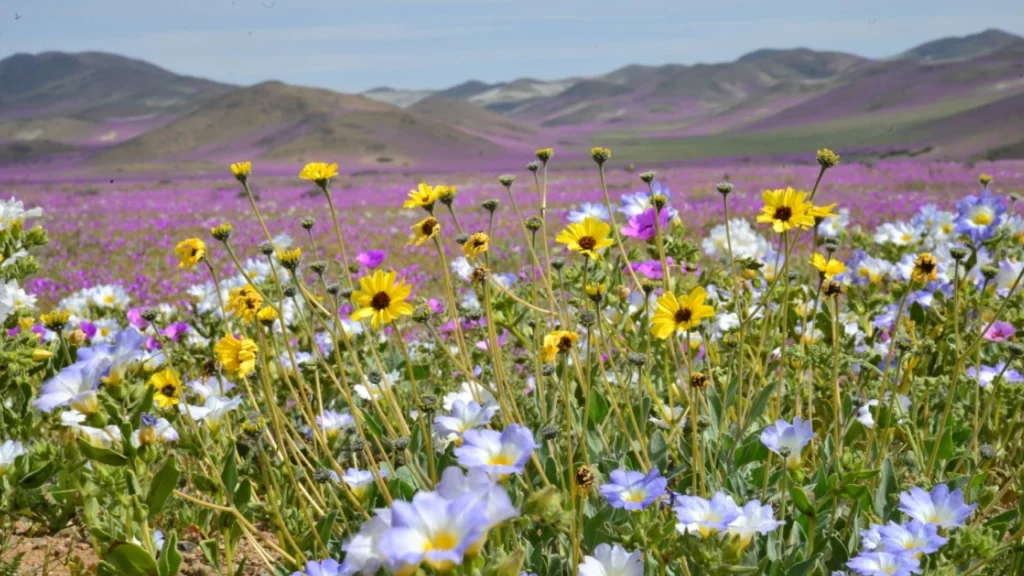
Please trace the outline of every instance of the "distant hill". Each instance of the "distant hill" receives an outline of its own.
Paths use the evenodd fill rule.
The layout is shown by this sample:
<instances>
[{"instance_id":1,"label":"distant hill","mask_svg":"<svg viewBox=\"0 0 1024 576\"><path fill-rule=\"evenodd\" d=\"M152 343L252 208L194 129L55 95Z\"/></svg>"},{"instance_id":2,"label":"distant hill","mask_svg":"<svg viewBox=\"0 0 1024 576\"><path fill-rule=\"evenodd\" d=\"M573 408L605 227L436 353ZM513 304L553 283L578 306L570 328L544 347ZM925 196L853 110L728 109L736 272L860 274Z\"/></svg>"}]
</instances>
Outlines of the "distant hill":
<instances>
[{"instance_id":1,"label":"distant hill","mask_svg":"<svg viewBox=\"0 0 1024 576\"><path fill-rule=\"evenodd\" d=\"M1011 44L1021 41L1021 37L996 29L989 29L976 34L959 37L944 38L920 45L902 54L901 58L935 62L940 61L969 59L991 53Z\"/></svg>"}]
</instances>

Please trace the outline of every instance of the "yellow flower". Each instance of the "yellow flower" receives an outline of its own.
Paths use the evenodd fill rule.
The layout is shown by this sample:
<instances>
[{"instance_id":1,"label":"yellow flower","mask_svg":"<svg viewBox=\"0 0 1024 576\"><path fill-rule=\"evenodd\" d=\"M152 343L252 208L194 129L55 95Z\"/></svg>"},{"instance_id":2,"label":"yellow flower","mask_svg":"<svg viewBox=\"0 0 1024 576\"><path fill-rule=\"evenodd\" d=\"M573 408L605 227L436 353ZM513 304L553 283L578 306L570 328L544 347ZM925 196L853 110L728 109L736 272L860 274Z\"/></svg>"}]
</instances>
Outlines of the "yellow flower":
<instances>
[{"instance_id":1,"label":"yellow flower","mask_svg":"<svg viewBox=\"0 0 1024 576\"><path fill-rule=\"evenodd\" d=\"M44 325L48 329L55 332L60 332L67 324L70 318L70 314L68 311L60 310L55 310L49 313L45 313L40 316L40 320Z\"/></svg>"},{"instance_id":2,"label":"yellow flower","mask_svg":"<svg viewBox=\"0 0 1024 576\"><path fill-rule=\"evenodd\" d=\"M300 172L299 177L303 179L315 182L319 186L323 187L327 184L330 178L337 176L338 172L336 163L329 164L324 162L311 162L306 164Z\"/></svg>"},{"instance_id":3,"label":"yellow flower","mask_svg":"<svg viewBox=\"0 0 1024 576\"><path fill-rule=\"evenodd\" d=\"M391 322L403 315L409 315L413 313L414 307L406 301L411 293L411 286L405 284L404 280L397 280L397 273L393 271L385 273L381 270L376 270L373 275L360 278L360 289L352 293L352 301L359 306L350 316L352 320L359 321L370 317L372 328L378 328Z\"/></svg>"},{"instance_id":4,"label":"yellow flower","mask_svg":"<svg viewBox=\"0 0 1024 576\"><path fill-rule=\"evenodd\" d=\"M249 161L232 163L230 167L232 174L241 182L245 181L251 173L251 162Z\"/></svg>"},{"instance_id":5,"label":"yellow flower","mask_svg":"<svg viewBox=\"0 0 1024 576\"><path fill-rule=\"evenodd\" d=\"M172 368L168 368L160 372L153 374L150 378L148 384L152 387L156 389L153 399L159 408L166 408L179 404L179 397L182 385L178 373Z\"/></svg>"},{"instance_id":6,"label":"yellow flower","mask_svg":"<svg viewBox=\"0 0 1024 576\"><path fill-rule=\"evenodd\" d=\"M453 202L456 196L457 192L456 186L439 185L435 187L435 193L438 200L443 203L450 206Z\"/></svg>"},{"instance_id":7,"label":"yellow flower","mask_svg":"<svg viewBox=\"0 0 1024 576\"><path fill-rule=\"evenodd\" d=\"M990 183L994 180L992 175L986 173L982 173L979 177L979 181L986 189Z\"/></svg>"},{"instance_id":8,"label":"yellow flower","mask_svg":"<svg viewBox=\"0 0 1024 576\"><path fill-rule=\"evenodd\" d=\"M916 258L911 275L912 280L916 282L926 283L937 278L937 260L929 253L921 253Z\"/></svg>"},{"instance_id":9,"label":"yellow flower","mask_svg":"<svg viewBox=\"0 0 1024 576\"><path fill-rule=\"evenodd\" d=\"M550 160L553 156L554 152L553 148L543 148L535 150L535 155L537 159L545 163Z\"/></svg>"},{"instance_id":10,"label":"yellow flower","mask_svg":"<svg viewBox=\"0 0 1024 576\"><path fill-rule=\"evenodd\" d=\"M569 250L579 253L592 259L598 259L600 251L610 246L614 243L609 237L611 229L608 224L593 217L588 217L582 222L570 224L556 236L556 241L566 245Z\"/></svg>"},{"instance_id":11,"label":"yellow flower","mask_svg":"<svg viewBox=\"0 0 1024 576\"><path fill-rule=\"evenodd\" d=\"M252 340L245 337L237 338L232 334L227 334L215 344L214 351L219 361L228 372L244 377L254 370L256 356L259 350Z\"/></svg>"},{"instance_id":12,"label":"yellow flower","mask_svg":"<svg viewBox=\"0 0 1024 576\"><path fill-rule=\"evenodd\" d=\"M812 259L813 266L819 270L825 280L831 280L833 277L846 271L847 269L844 263L831 257L826 261L825 257L818 253L814 253Z\"/></svg>"},{"instance_id":13,"label":"yellow flower","mask_svg":"<svg viewBox=\"0 0 1024 576\"><path fill-rule=\"evenodd\" d=\"M26 317L18 318L18 323L22 331L30 331L35 323L35 319L31 317Z\"/></svg>"},{"instance_id":14,"label":"yellow flower","mask_svg":"<svg viewBox=\"0 0 1024 576\"><path fill-rule=\"evenodd\" d=\"M257 320L264 325L269 325L274 323L278 317L277 311L273 307L265 306L259 310L256 316Z\"/></svg>"},{"instance_id":15,"label":"yellow flower","mask_svg":"<svg viewBox=\"0 0 1024 576\"><path fill-rule=\"evenodd\" d=\"M826 218L838 216L832 211L837 207L835 203L829 205L819 206L811 204L809 211L810 214L815 220L818 224Z\"/></svg>"},{"instance_id":16,"label":"yellow flower","mask_svg":"<svg viewBox=\"0 0 1024 576\"><path fill-rule=\"evenodd\" d=\"M611 155L610 149L606 148L599 147L595 147L591 149L591 154L592 158L596 163L600 165L610 159Z\"/></svg>"},{"instance_id":17,"label":"yellow flower","mask_svg":"<svg viewBox=\"0 0 1024 576\"><path fill-rule=\"evenodd\" d=\"M426 241L433 238L439 233L441 228L439 223L433 216L429 216L411 227L414 232L413 236L406 245L420 245Z\"/></svg>"},{"instance_id":18,"label":"yellow flower","mask_svg":"<svg viewBox=\"0 0 1024 576\"><path fill-rule=\"evenodd\" d=\"M599 284L587 284L585 287L585 292L588 298L598 304L603 298L606 292L607 288L606 284L601 283Z\"/></svg>"},{"instance_id":19,"label":"yellow flower","mask_svg":"<svg viewBox=\"0 0 1024 576\"><path fill-rule=\"evenodd\" d=\"M828 148L824 148L817 151L816 158L822 169L826 169L834 167L838 163L840 156Z\"/></svg>"},{"instance_id":20,"label":"yellow flower","mask_svg":"<svg viewBox=\"0 0 1024 576\"><path fill-rule=\"evenodd\" d=\"M179 268L190 270L204 258L206 254L206 245L201 239L195 238L191 238L182 241L177 244L175 248L175 253L179 256L180 260L178 264Z\"/></svg>"},{"instance_id":21,"label":"yellow flower","mask_svg":"<svg viewBox=\"0 0 1024 576\"><path fill-rule=\"evenodd\" d=\"M417 188L409 191L408 195L408 199L404 202L403 207L408 208L414 208L421 207L430 212L439 197L439 191L444 187L432 187L424 183L420 183Z\"/></svg>"},{"instance_id":22,"label":"yellow flower","mask_svg":"<svg viewBox=\"0 0 1024 576\"><path fill-rule=\"evenodd\" d=\"M781 233L796 227L808 228L814 225L814 218L810 211L812 205L805 200L807 193L803 191L797 191L790 187L786 189L764 190L763 197L765 205L762 209L762 213L757 216L757 221L763 223L772 223L775 232Z\"/></svg>"},{"instance_id":23,"label":"yellow flower","mask_svg":"<svg viewBox=\"0 0 1024 576\"><path fill-rule=\"evenodd\" d=\"M211 228L211 235L218 241L226 242L230 238L233 228L232 224L229 222L225 222L217 226Z\"/></svg>"},{"instance_id":24,"label":"yellow flower","mask_svg":"<svg viewBox=\"0 0 1024 576\"><path fill-rule=\"evenodd\" d=\"M300 247L289 250L277 250L276 254L279 261L283 267L289 270L295 270L297 267L300 261L302 253Z\"/></svg>"},{"instance_id":25,"label":"yellow flower","mask_svg":"<svg viewBox=\"0 0 1024 576\"><path fill-rule=\"evenodd\" d=\"M471 259L489 250L489 236L483 232L477 232L471 236L462 246L466 257Z\"/></svg>"},{"instance_id":26,"label":"yellow flower","mask_svg":"<svg viewBox=\"0 0 1024 576\"><path fill-rule=\"evenodd\" d=\"M263 299L252 285L246 284L246 285L230 291L227 304L234 314L241 317L247 322L251 322L259 311L263 303Z\"/></svg>"},{"instance_id":27,"label":"yellow flower","mask_svg":"<svg viewBox=\"0 0 1024 576\"><path fill-rule=\"evenodd\" d=\"M567 352L575 346L578 340L578 336L575 332L569 331L557 330L545 335L541 352L541 357L544 362L554 362L558 354Z\"/></svg>"},{"instance_id":28,"label":"yellow flower","mask_svg":"<svg viewBox=\"0 0 1024 576\"><path fill-rule=\"evenodd\" d=\"M707 294L703 287L697 286L687 295L677 296L671 293L666 293L657 299L657 307L652 320L652 334L660 339L667 339L675 332L685 332L699 326L703 319L710 318L714 315L714 307L704 304Z\"/></svg>"}]
</instances>

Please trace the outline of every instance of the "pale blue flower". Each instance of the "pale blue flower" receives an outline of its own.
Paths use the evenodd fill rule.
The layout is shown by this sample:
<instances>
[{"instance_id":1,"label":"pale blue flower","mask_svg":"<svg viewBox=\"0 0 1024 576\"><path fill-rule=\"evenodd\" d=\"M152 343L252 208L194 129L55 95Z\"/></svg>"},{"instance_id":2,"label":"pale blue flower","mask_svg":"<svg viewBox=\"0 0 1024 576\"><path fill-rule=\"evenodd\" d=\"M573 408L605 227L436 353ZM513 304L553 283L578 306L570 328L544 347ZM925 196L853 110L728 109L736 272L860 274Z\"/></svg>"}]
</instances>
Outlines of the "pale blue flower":
<instances>
[{"instance_id":1,"label":"pale blue flower","mask_svg":"<svg viewBox=\"0 0 1024 576\"><path fill-rule=\"evenodd\" d=\"M610 482L603 484L600 488L601 493L607 498L610 505L614 508L622 508L633 511L644 509L666 493L667 480L661 476L659 471L656 467L646 474L641 472L622 469L613 471L610 476Z\"/></svg>"},{"instance_id":2,"label":"pale blue flower","mask_svg":"<svg viewBox=\"0 0 1024 576\"><path fill-rule=\"evenodd\" d=\"M950 492L948 486L944 484L937 484L930 493L918 487L914 487L908 492L901 492L899 509L915 520L947 528L951 527L962 526L977 505L965 505L963 494L960 489Z\"/></svg>"},{"instance_id":3,"label":"pale blue flower","mask_svg":"<svg viewBox=\"0 0 1024 576\"><path fill-rule=\"evenodd\" d=\"M880 544L885 551L896 553L908 553L918 557L924 554L936 553L948 540L938 535L938 526L934 524L927 524L915 519L906 524L901 525L891 521L889 525L880 527L878 531L881 537Z\"/></svg>"},{"instance_id":4,"label":"pale blue flower","mask_svg":"<svg viewBox=\"0 0 1024 576\"><path fill-rule=\"evenodd\" d=\"M1004 198L995 196L987 187L980 196L968 195L957 202L958 217L956 223L955 232L968 235L975 242L984 241L993 236L997 227L1005 220L1006 202Z\"/></svg>"},{"instance_id":5,"label":"pale blue flower","mask_svg":"<svg viewBox=\"0 0 1024 576\"><path fill-rule=\"evenodd\" d=\"M322 414L316 416L316 423L330 439L336 436L345 428L354 425L354 419L347 411L337 412L329 410L323 410Z\"/></svg>"},{"instance_id":6,"label":"pale blue flower","mask_svg":"<svg viewBox=\"0 0 1024 576\"><path fill-rule=\"evenodd\" d=\"M378 548L389 563L403 572L425 562L436 571L446 571L462 563L467 550L483 537L486 520L480 507L473 506L474 496L469 494L451 502L435 492L418 492L411 502L395 501L392 506L392 527L381 535Z\"/></svg>"},{"instance_id":7,"label":"pale blue flower","mask_svg":"<svg viewBox=\"0 0 1024 576\"><path fill-rule=\"evenodd\" d=\"M740 514L740 510L732 497L721 492L716 492L710 501L706 499L693 496L681 496L677 498L677 503L674 510L679 521L676 526L677 530L685 534L699 534L702 538L727 530L730 523L734 521Z\"/></svg>"},{"instance_id":8,"label":"pale blue flower","mask_svg":"<svg viewBox=\"0 0 1024 576\"><path fill-rule=\"evenodd\" d=\"M609 212L603 204L599 203L594 203L584 202L576 209L570 211L567 216L568 221L572 223L579 223L590 217L603 221L609 220Z\"/></svg>"},{"instance_id":9,"label":"pale blue flower","mask_svg":"<svg viewBox=\"0 0 1024 576\"><path fill-rule=\"evenodd\" d=\"M512 423L502 432L486 429L467 430L463 435L464 444L454 450L458 463L468 468L480 467L491 473L502 475L522 472L525 465L529 460L536 446L533 434L528 428Z\"/></svg>"},{"instance_id":10,"label":"pale blue flower","mask_svg":"<svg viewBox=\"0 0 1024 576\"><path fill-rule=\"evenodd\" d=\"M743 547L747 546L755 534L767 534L783 525L783 521L774 520L772 507L768 505L762 506L760 500L755 499L747 502L740 510L738 515L729 524L726 532L727 536L736 536L739 540L739 544Z\"/></svg>"},{"instance_id":11,"label":"pale blue flower","mask_svg":"<svg viewBox=\"0 0 1024 576\"><path fill-rule=\"evenodd\" d=\"M857 573L863 576L909 576L919 572L920 562L911 555L903 554L895 554L888 552L864 552L847 562L847 566Z\"/></svg>"},{"instance_id":12,"label":"pale blue flower","mask_svg":"<svg viewBox=\"0 0 1024 576\"><path fill-rule=\"evenodd\" d=\"M348 575L360 574L364 576L375 576L382 567L386 568L392 573L397 572L397 567L389 563L387 559L379 549L380 540L384 533L391 528L391 509L377 509L374 517L363 523L358 533L353 536L342 545L342 549L345 553L345 558L341 568L341 574Z\"/></svg>"},{"instance_id":13,"label":"pale blue flower","mask_svg":"<svg viewBox=\"0 0 1024 576\"><path fill-rule=\"evenodd\" d=\"M612 545L601 543L595 549L593 555L585 556L578 570L578 576L644 576L644 564L640 550L628 551L618 544Z\"/></svg>"},{"instance_id":14,"label":"pale blue flower","mask_svg":"<svg viewBox=\"0 0 1024 576\"><path fill-rule=\"evenodd\" d=\"M462 436L466 431L488 425L493 417L499 410L498 406L492 403L486 403L482 406L474 401L465 401L461 399L456 399L451 406L450 414L435 417L434 428L442 439L461 443Z\"/></svg>"},{"instance_id":15,"label":"pale blue flower","mask_svg":"<svg viewBox=\"0 0 1024 576\"><path fill-rule=\"evenodd\" d=\"M470 497L471 506L482 511L484 518L484 531L515 517L519 516L519 512L512 503L505 488L499 484L482 468L472 468L464 474L461 469L456 466L450 466L443 471L441 480L436 487L436 492L450 501L457 501L465 497Z\"/></svg>"},{"instance_id":16,"label":"pale blue flower","mask_svg":"<svg viewBox=\"0 0 1024 576\"><path fill-rule=\"evenodd\" d=\"M795 416L792 424L781 419L776 421L774 425L768 427L763 430L760 437L762 443L773 452L787 459L787 464L791 467L798 466L801 461L801 452L815 436L810 422Z\"/></svg>"},{"instance_id":17,"label":"pale blue flower","mask_svg":"<svg viewBox=\"0 0 1024 576\"><path fill-rule=\"evenodd\" d=\"M86 407L92 405L96 399L95 394L99 379L91 377L94 375L84 372L82 364L77 363L66 367L42 384L40 388L39 397L31 403L36 409L48 413L59 407L75 404L77 409L84 409L83 413L96 411Z\"/></svg>"},{"instance_id":18,"label":"pale blue flower","mask_svg":"<svg viewBox=\"0 0 1024 576\"><path fill-rule=\"evenodd\" d=\"M341 569L341 565L336 561L332 559L327 559L319 561L307 561L304 571L299 571L293 572L291 576L343 576L344 574Z\"/></svg>"}]
</instances>

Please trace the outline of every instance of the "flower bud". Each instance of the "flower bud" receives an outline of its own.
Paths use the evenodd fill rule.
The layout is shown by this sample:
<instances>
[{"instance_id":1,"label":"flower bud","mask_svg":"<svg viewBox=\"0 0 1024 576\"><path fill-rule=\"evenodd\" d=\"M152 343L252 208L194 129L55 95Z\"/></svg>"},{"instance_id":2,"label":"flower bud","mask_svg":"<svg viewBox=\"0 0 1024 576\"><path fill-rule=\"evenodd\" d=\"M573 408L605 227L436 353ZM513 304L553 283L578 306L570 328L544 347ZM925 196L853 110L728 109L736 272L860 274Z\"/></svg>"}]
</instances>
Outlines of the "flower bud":
<instances>
[{"instance_id":1,"label":"flower bud","mask_svg":"<svg viewBox=\"0 0 1024 576\"><path fill-rule=\"evenodd\" d=\"M655 180L656 176L656 172L652 171L645 171L639 175L641 181L647 184L651 184Z\"/></svg>"},{"instance_id":2,"label":"flower bud","mask_svg":"<svg viewBox=\"0 0 1024 576\"><path fill-rule=\"evenodd\" d=\"M308 231L314 227L315 223L314 218L310 217L306 217L302 219L301 224L302 228Z\"/></svg>"},{"instance_id":3,"label":"flower bud","mask_svg":"<svg viewBox=\"0 0 1024 576\"><path fill-rule=\"evenodd\" d=\"M34 362L42 362L47 360L53 357L54 353L47 349L41 348L37 348L32 351L31 358Z\"/></svg>"},{"instance_id":4,"label":"flower bud","mask_svg":"<svg viewBox=\"0 0 1024 576\"><path fill-rule=\"evenodd\" d=\"M734 190L734 186L729 182L723 181L716 184L716 188L718 192L724 196L728 195Z\"/></svg>"},{"instance_id":5,"label":"flower bud","mask_svg":"<svg viewBox=\"0 0 1024 576\"><path fill-rule=\"evenodd\" d=\"M510 188L513 184L515 180L515 175L509 174L503 174L498 177L498 181L507 188Z\"/></svg>"}]
</instances>

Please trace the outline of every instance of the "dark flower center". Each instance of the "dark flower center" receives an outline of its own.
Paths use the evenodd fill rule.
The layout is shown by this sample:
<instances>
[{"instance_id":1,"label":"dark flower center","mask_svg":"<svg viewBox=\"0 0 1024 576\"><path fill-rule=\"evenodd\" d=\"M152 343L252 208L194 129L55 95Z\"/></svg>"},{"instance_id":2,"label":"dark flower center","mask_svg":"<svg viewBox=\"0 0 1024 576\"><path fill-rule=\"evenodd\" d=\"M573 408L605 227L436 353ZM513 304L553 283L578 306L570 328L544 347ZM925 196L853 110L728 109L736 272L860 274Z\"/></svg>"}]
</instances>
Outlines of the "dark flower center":
<instances>
[{"instance_id":1,"label":"dark flower center","mask_svg":"<svg viewBox=\"0 0 1024 576\"><path fill-rule=\"evenodd\" d=\"M161 394L166 397L175 397L177 394L177 389L173 384L168 384L163 386L160 390Z\"/></svg>"},{"instance_id":2,"label":"dark flower center","mask_svg":"<svg viewBox=\"0 0 1024 576\"><path fill-rule=\"evenodd\" d=\"M920 270L925 273L931 273L934 268L934 264L930 261L924 260L920 262L919 267Z\"/></svg>"},{"instance_id":3,"label":"dark flower center","mask_svg":"<svg viewBox=\"0 0 1024 576\"><path fill-rule=\"evenodd\" d=\"M569 351L572 347L572 342L571 338L567 336L563 336L559 341L558 346L559 351L564 352Z\"/></svg>"},{"instance_id":4,"label":"dark flower center","mask_svg":"<svg viewBox=\"0 0 1024 576\"><path fill-rule=\"evenodd\" d=\"M485 240L481 238L474 238L473 241L473 247L476 248L480 248L486 245L486 240Z\"/></svg>"},{"instance_id":5,"label":"dark flower center","mask_svg":"<svg viewBox=\"0 0 1024 576\"><path fill-rule=\"evenodd\" d=\"M675 321L680 324L689 322L692 317L692 311L688 308L681 308L675 312L674 317Z\"/></svg>"},{"instance_id":6,"label":"dark flower center","mask_svg":"<svg viewBox=\"0 0 1024 576\"><path fill-rule=\"evenodd\" d=\"M373 296L371 303L371 307L376 310L381 311L387 309L391 302L391 298L387 293L382 291Z\"/></svg>"},{"instance_id":7,"label":"dark flower center","mask_svg":"<svg viewBox=\"0 0 1024 576\"><path fill-rule=\"evenodd\" d=\"M590 236L584 236L579 239L578 243L583 250L591 250L595 247L597 243L596 239Z\"/></svg>"},{"instance_id":8,"label":"dark flower center","mask_svg":"<svg viewBox=\"0 0 1024 576\"><path fill-rule=\"evenodd\" d=\"M790 207L785 206L781 206L775 209L774 215L774 219L785 222L789 220L792 216L792 211Z\"/></svg>"},{"instance_id":9,"label":"dark flower center","mask_svg":"<svg viewBox=\"0 0 1024 576\"><path fill-rule=\"evenodd\" d=\"M427 220L422 226L422 234L429 237L438 224L436 220Z\"/></svg>"}]
</instances>

